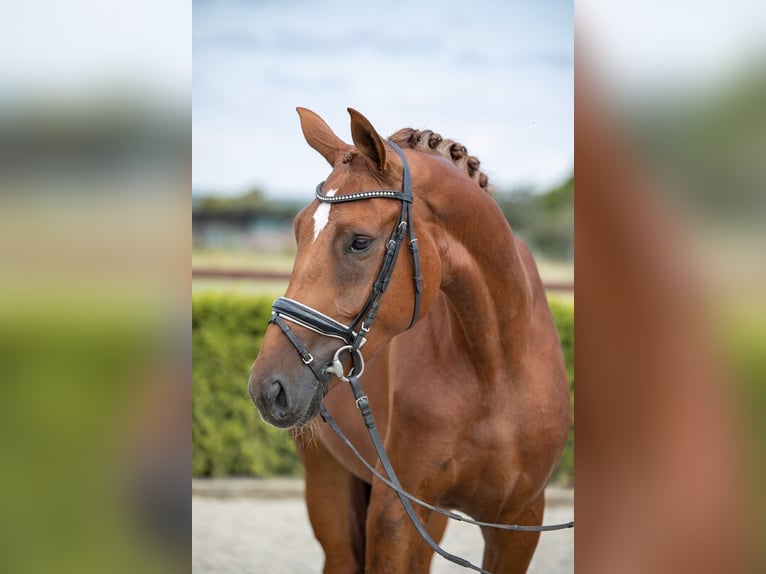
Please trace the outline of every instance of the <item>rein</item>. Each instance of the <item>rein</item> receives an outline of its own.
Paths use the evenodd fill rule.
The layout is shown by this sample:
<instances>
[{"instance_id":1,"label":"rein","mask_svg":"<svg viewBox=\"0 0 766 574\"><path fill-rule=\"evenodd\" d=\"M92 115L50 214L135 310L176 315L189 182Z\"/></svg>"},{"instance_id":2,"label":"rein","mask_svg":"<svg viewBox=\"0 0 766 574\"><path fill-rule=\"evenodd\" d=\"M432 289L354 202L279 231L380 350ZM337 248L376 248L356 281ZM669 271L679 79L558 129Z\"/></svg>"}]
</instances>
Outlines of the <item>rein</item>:
<instances>
[{"instance_id":1,"label":"rein","mask_svg":"<svg viewBox=\"0 0 766 574\"><path fill-rule=\"evenodd\" d=\"M316 187L315 196L322 203L338 203L375 198L395 199L402 202L401 212L390 237L386 244L382 265L366 302L351 324L346 325L300 302L284 297L278 298L273 304L270 322L276 324L288 338L297 351L305 365L310 369L326 394L326 373L333 373L341 380L349 384L386 477L369 464L344 434L323 403L320 411L321 417L373 475L395 491L406 513L419 534L432 550L453 563L486 574L492 574L463 558L448 553L434 541L417 515L411 502L453 519L479 526L508 530L537 532L573 528L574 522L542 526L488 523L476 521L425 502L405 491L401 485L383 445L366 395L358 381L364 370L364 360L361 351L378 309L381 297L389 285L401 246L407 233L413 263L414 303L413 315L408 329L414 325L419 315L422 281L417 240L414 234L412 215L412 191L410 169L404 154L397 144L388 141L401 159L403 165L402 190L373 190L338 196L326 196L321 191L324 181ZM339 339L344 343L335 352L330 366L320 370L311 354L289 326L287 320L322 335ZM352 367L345 375L340 356L345 351L349 353Z\"/></svg>"}]
</instances>

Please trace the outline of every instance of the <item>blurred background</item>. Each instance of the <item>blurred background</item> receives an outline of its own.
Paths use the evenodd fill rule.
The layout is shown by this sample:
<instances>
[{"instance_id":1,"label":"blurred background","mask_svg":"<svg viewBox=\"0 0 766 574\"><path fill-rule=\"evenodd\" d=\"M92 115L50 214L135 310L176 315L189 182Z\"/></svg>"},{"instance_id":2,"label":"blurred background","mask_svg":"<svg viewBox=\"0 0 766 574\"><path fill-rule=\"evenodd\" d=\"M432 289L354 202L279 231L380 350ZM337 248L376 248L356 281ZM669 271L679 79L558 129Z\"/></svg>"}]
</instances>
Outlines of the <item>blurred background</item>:
<instances>
[{"instance_id":1,"label":"blurred background","mask_svg":"<svg viewBox=\"0 0 766 574\"><path fill-rule=\"evenodd\" d=\"M33 0L5 5L0 25L0 432L0 570L15 572L164 571L189 568L189 467L195 476L295 474L288 443L242 439L265 432L243 390L271 299L283 291L292 256L288 222L328 167L303 141L294 109L299 104L319 112L340 136L348 139L346 106L359 108L384 135L406 125L455 138L480 158L507 218L534 248L547 283L566 285L572 281L573 123L577 130L577 262L579 414L577 561L588 571L697 571L745 571L730 552L764 539L766 422L765 199L765 5L760 2L578 2L561 2L460 4L452 2L358 6L332 2L50 2ZM551 295L573 378L573 294L556 286ZM683 353L687 361L670 370L666 361ZM577 59L573 59L573 19L576 27Z\"/></svg>"},{"instance_id":2,"label":"blurred background","mask_svg":"<svg viewBox=\"0 0 766 574\"><path fill-rule=\"evenodd\" d=\"M188 261L190 255L191 107L191 8L186 2L95 2L84 0L62 3L36 0L4 4L0 21L0 380L0 467L0 570L7 572L164 572L189 568L190 367Z\"/></svg>"},{"instance_id":3,"label":"blurred background","mask_svg":"<svg viewBox=\"0 0 766 574\"><path fill-rule=\"evenodd\" d=\"M752 572L764 570L764 493L766 438L766 267L764 257L766 242L766 6L760 2L605 2L594 0L577 3L576 125L578 192L576 199L578 338L578 546L575 562L590 571L625 570L661 572Z\"/></svg>"}]
</instances>

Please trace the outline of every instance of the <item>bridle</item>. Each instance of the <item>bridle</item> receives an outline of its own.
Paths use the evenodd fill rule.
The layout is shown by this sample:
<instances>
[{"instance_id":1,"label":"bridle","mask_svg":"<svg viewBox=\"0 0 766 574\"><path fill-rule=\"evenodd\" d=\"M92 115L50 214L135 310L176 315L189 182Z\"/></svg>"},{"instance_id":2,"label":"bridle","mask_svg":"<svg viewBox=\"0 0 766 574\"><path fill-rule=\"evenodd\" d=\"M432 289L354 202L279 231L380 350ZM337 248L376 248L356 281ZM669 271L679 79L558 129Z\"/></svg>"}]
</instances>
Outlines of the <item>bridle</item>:
<instances>
[{"instance_id":1,"label":"bridle","mask_svg":"<svg viewBox=\"0 0 766 574\"><path fill-rule=\"evenodd\" d=\"M414 306L413 314L408 330L416 323L420 310L422 283L418 246L413 227L412 210L412 190L410 170L406 157L398 145L388 141L402 160L403 170L401 191L391 190L372 190L337 196L329 196L322 193L324 181L317 185L314 196L321 202L332 204L376 198L394 199L402 202L400 215L386 244L382 265L365 304L352 322L346 325L300 302L284 297L277 298L273 304L270 322L276 324L288 338L307 367L311 369L323 393L327 392L325 373L332 372L342 381L349 383L386 477L370 465L347 438L323 403L320 412L322 418L368 469L379 479L394 490L412 523L421 536L435 552L454 563L486 574L490 573L462 558L448 553L433 540L413 509L412 502L453 519L480 526L519 531L546 531L573 527L575 522L544 526L498 524L476 521L429 504L406 492L402 487L388 457L377 429L368 400L358 381L364 370L364 361L361 350L379 307L381 298L389 285L405 234L409 234L409 245L413 262ZM335 351L331 367L320 370L310 353L287 323L288 321L325 336L339 339L343 344ZM340 357L344 350L350 354L352 368L345 375Z\"/></svg>"},{"instance_id":2,"label":"bridle","mask_svg":"<svg viewBox=\"0 0 766 574\"><path fill-rule=\"evenodd\" d=\"M320 202L334 204L376 198L393 199L401 202L401 211L390 238L386 243L382 264L365 304L350 324L345 325L304 304L282 296L273 303L271 323L275 323L286 334L298 351L304 363L309 367L320 382L324 380L314 362L313 357L297 338L285 322L287 320L323 335L340 339L345 344L337 349L333 358L333 367L329 370L345 382L353 374L360 377L364 368L364 360L360 350L376 316L382 296L389 285L405 235L409 233L409 245L413 262L414 307L411 321L407 329L414 325L419 315L422 284L418 246L413 227L412 208L412 191L409 165L401 149L394 142L389 142L403 162L402 191L390 190L367 191L338 196L327 196L322 191L323 181L318 184L314 195ZM349 352L353 367L348 375L344 375L340 357L343 351Z\"/></svg>"}]
</instances>

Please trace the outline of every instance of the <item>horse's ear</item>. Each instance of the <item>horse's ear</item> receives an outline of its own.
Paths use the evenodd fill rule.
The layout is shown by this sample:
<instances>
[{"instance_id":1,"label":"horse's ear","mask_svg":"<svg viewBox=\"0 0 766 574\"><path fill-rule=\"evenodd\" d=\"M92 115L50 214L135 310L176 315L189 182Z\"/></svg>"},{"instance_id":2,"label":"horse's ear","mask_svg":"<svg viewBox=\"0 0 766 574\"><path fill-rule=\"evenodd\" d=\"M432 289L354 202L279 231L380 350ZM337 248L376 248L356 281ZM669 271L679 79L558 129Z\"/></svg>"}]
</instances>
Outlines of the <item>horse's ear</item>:
<instances>
[{"instance_id":1,"label":"horse's ear","mask_svg":"<svg viewBox=\"0 0 766 574\"><path fill-rule=\"evenodd\" d=\"M312 111L298 106L296 109L299 115L304 136L308 144L325 158L331 166L334 166L339 155L346 152L351 146L339 138L331 129L321 117Z\"/></svg>"},{"instance_id":2,"label":"horse's ear","mask_svg":"<svg viewBox=\"0 0 766 574\"><path fill-rule=\"evenodd\" d=\"M369 121L360 113L352 108L347 108L351 118L351 133L354 144L366 157L370 159L380 172L385 170L387 163L386 150L384 139L378 134Z\"/></svg>"}]
</instances>

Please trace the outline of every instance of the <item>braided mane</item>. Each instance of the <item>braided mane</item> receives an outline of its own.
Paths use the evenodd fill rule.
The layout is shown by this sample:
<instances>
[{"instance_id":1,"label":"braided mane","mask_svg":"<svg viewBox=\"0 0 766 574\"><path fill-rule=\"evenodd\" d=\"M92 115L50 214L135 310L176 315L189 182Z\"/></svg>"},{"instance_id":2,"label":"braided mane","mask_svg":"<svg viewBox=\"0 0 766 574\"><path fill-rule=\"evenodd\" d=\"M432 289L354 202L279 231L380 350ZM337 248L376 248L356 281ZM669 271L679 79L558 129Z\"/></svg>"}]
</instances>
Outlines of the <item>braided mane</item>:
<instances>
[{"instance_id":1,"label":"braided mane","mask_svg":"<svg viewBox=\"0 0 766 574\"><path fill-rule=\"evenodd\" d=\"M441 135L430 130L416 130L412 128L402 128L388 138L401 147L407 147L429 152L446 158L463 171L478 185L488 193L491 192L486 174L479 170L480 160L474 156L469 156L466 147L450 139L444 139Z\"/></svg>"}]
</instances>

